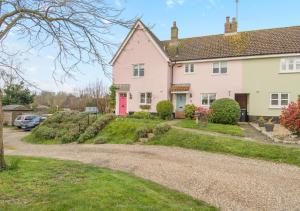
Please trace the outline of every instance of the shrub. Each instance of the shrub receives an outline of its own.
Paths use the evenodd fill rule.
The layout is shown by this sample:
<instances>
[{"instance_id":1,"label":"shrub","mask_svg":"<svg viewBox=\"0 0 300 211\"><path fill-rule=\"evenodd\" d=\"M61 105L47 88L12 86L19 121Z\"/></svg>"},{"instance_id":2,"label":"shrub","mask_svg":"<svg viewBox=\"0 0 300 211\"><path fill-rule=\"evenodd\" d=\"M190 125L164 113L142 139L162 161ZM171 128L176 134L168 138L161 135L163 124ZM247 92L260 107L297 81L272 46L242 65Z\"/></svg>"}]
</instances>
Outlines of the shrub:
<instances>
[{"instance_id":1,"label":"shrub","mask_svg":"<svg viewBox=\"0 0 300 211\"><path fill-rule=\"evenodd\" d=\"M300 135L300 99L296 102L298 103L290 103L287 108L283 109L282 113L280 117L280 123L286 128L293 133L298 135L299 137Z\"/></svg>"},{"instance_id":2,"label":"shrub","mask_svg":"<svg viewBox=\"0 0 300 211\"><path fill-rule=\"evenodd\" d=\"M196 107L196 106L192 104L187 104L189 105L185 105L184 110L185 117L189 119L193 119L195 115Z\"/></svg>"},{"instance_id":3,"label":"shrub","mask_svg":"<svg viewBox=\"0 0 300 211\"><path fill-rule=\"evenodd\" d=\"M169 131L171 128L171 126L167 124L160 124L156 126L153 131L154 135L162 135Z\"/></svg>"},{"instance_id":4,"label":"shrub","mask_svg":"<svg viewBox=\"0 0 300 211\"><path fill-rule=\"evenodd\" d=\"M141 111L139 112L135 112L133 115L129 116L129 117L137 119L151 119L151 114L149 112Z\"/></svg>"},{"instance_id":5,"label":"shrub","mask_svg":"<svg viewBox=\"0 0 300 211\"><path fill-rule=\"evenodd\" d=\"M38 138L47 139L54 139L56 136L56 130L52 128L42 125L36 130L35 131L34 135Z\"/></svg>"},{"instance_id":6,"label":"shrub","mask_svg":"<svg viewBox=\"0 0 300 211\"><path fill-rule=\"evenodd\" d=\"M112 114L107 114L102 116L98 119L91 125L87 128L83 134L81 134L78 140L79 143L82 143L86 141L87 140L94 138L108 123L114 119L114 115Z\"/></svg>"},{"instance_id":7,"label":"shrub","mask_svg":"<svg viewBox=\"0 0 300 211\"><path fill-rule=\"evenodd\" d=\"M233 125L237 123L240 117L240 108L239 103L232 99L223 98L225 99L220 99L213 102L211 106L212 112L212 113L210 116L210 121L214 123L227 124L231 124Z\"/></svg>"},{"instance_id":8,"label":"shrub","mask_svg":"<svg viewBox=\"0 0 300 211\"><path fill-rule=\"evenodd\" d=\"M200 126L205 127L209 124L208 123L210 117L212 113L212 110L207 108L200 107L199 106L196 110L197 119Z\"/></svg>"},{"instance_id":9,"label":"shrub","mask_svg":"<svg viewBox=\"0 0 300 211\"><path fill-rule=\"evenodd\" d=\"M152 133L153 131L153 129L152 128L143 126L144 127L137 128L135 132L137 139L142 138L146 138L148 137L148 133Z\"/></svg>"},{"instance_id":10,"label":"shrub","mask_svg":"<svg viewBox=\"0 0 300 211\"><path fill-rule=\"evenodd\" d=\"M165 100L167 101L161 101L157 104L156 109L158 114L161 119L171 119L172 117L173 109L173 105L171 101Z\"/></svg>"}]
</instances>

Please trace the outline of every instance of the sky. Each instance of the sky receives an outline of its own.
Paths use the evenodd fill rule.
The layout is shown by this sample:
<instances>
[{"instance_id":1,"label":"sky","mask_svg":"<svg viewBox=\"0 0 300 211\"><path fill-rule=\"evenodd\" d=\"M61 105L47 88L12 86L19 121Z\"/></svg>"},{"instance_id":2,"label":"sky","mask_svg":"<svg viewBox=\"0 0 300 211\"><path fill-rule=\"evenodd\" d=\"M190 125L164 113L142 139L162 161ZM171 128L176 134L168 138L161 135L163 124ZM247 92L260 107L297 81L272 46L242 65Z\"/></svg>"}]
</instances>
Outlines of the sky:
<instances>
[{"instance_id":1,"label":"sky","mask_svg":"<svg viewBox=\"0 0 300 211\"><path fill-rule=\"evenodd\" d=\"M220 34L224 32L224 24L226 16L235 16L236 12L236 7L235 0L105 0L110 4L120 9L124 9L122 16L125 18L141 17L143 22L150 27L160 40L170 39L170 28L173 21L177 21L177 25L179 29L179 37L182 38L216 34ZM53 76L55 49L51 46L41 51L32 50L22 57L22 66L26 79L36 84L39 89L44 90L58 92L58 91L73 92L77 89L82 88L98 80L102 80L108 87L111 83L111 80L102 74L101 67L95 64L89 65L80 65L80 72L74 74L74 78L66 78L63 83L55 82ZM300 0L240 0L239 7L239 31L243 31L300 25ZM113 36L110 37L114 43L121 43L130 30L119 27L113 29ZM10 49L17 49L23 45L22 40L18 40L12 33L7 42ZM56 78L62 77L64 73L56 72ZM106 55L110 58L114 55Z\"/></svg>"}]
</instances>

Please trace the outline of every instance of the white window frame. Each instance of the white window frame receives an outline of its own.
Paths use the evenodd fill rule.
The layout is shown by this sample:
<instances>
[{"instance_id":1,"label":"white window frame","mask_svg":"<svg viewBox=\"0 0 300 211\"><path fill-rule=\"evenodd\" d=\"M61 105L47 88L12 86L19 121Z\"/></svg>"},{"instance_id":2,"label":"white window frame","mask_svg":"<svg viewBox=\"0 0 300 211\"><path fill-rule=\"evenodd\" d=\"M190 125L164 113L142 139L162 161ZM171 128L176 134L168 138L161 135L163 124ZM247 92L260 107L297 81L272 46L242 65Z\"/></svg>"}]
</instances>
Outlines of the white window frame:
<instances>
[{"instance_id":1,"label":"white window frame","mask_svg":"<svg viewBox=\"0 0 300 211\"><path fill-rule=\"evenodd\" d=\"M193 74L195 71L195 65L192 63L188 63L190 64L185 64L184 69L184 73L187 74Z\"/></svg>"},{"instance_id":2,"label":"white window frame","mask_svg":"<svg viewBox=\"0 0 300 211\"><path fill-rule=\"evenodd\" d=\"M133 77L136 78L144 77L145 75L145 65L141 63L142 64L133 64ZM135 73L135 69L137 66L138 75L134 75ZM143 74L141 77L141 70L143 70ZM144 68L141 68L142 67Z\"/></svg>"},{"instance_id":3,"label":"white window frame","mask_svg":"<svg viewBox=\"0 0 300 211\"><path fill-rule=\"evenodd\" d=\"M142 92L140 93L139 94L139 101L140 105L151 105L152 103L152 92ZM141 102L141 95L144 94L145 94L145 98L144 102ZM149 100L148 95L149 94L151 94L150 103L148 103L148 98Z\"/></svg>"},{"instance_id":4,"label":"white window frame","mask_svg":"<svg viewBox=\"0 0 300 211\"><path fill-rule=\"evenodd\" d=\"M228 62L226 61L221 61L217 62L213 62L212 67L212 75L226 75L228 72ZM221 66L224 65L226 66L226 73L222 73L222 71L221 71L223 67ZM218 67L218 73L214 73L214 68L216 64Z\"/></svg>"},{"instance_id":5,"label":"white window frame","mask_svg":"<svg viewBox=\"0 0 300 211\"><path fill-rule=\"evenodd\" d=\"M290 93L286 92L272 92L274 93L270 93L269 100L269 107L272 108L281 109L288 106L289 103L290 105L291 100L290 102L291 97L290 99ZM278 95L278 105L272 105L272 95L273 95L276 94ZM281 98L283 97L282 96L283 94L287 94L288 96L288 100L287 98L288 102L287 105L282 105L282 100L286 100Z\"/></svg>"},{"instance_id":6,"label":"white window frame","mask_svg":"<svg viewBox=\"0 0 300 211\"><path fill-rule=\"evenodd\" d=\"M300 57L288 57L286 58L282 58L280 64L280 73L300 73ZM289 67L291 63L293 65L292 67L294 68L290 69ZM299 65L299 67L297 70L297 65Z\"/></svg>"},{"instance_id":7,"label":"white window frame","mask_svg":"<svg viewBox=\"0 0 300 211\"><path fill-rule=\"evenodd\" d=\"M215 100L217 100L217 94L215 93L201 93L200 96L200 105L203 107L209 107L212 105L210 103L211 95L215 95ZM208 101L208 104L206 105L202 103L203 101L203 95L207 95L208 96L208 100L207 98Z\"/></svg>"}]
</instances>

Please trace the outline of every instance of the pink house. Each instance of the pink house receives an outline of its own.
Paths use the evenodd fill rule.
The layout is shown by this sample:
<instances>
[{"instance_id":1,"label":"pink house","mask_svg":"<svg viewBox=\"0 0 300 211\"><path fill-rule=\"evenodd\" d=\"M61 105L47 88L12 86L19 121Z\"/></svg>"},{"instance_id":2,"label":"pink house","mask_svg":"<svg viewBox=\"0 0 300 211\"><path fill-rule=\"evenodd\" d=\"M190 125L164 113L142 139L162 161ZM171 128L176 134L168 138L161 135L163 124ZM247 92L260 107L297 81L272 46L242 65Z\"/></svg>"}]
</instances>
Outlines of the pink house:
<instances>
[{"instance_id":1,"label":"pink house","mask_svg":"<svg viewBox=\"0 0 300 211\"><path fill-rule=\"evenodd\" d=\"M198 106L209 107L213 101L219 98L231 98L237 100L244 111L249 110L249 97L252 91L244 88L245 75L244 71L246 63L244 61L248 59L258 59L279 55L276 51L280 48L286 51L281 53L289 53L285 46L277 46L285 42L278 41L278 39L288 39L283 36L271 38L265 41L262 37L271 36L275 33L271 30L265 30L242 33L237 33L237 23L236 19L227 17L225 24L225 33L218 35L179 39L178 34L179 31L174 21L171 31L171 39L166 41L160 41L139 19L136 23L111 61L113 68L113 84L117 87L116 110L116 115L124 115L143 110L147 110L150 112L156 112L156 104L162 100L169 100L173 102L175 115L181 117L185 104L194 104ZM294 42L299 44L300 38L299 28L296 36L292 34L290 36ZM296 51L300 52L300 48L298 44ZM272 40L279 43L275 46ZM243 113L246 117L247 112Z\"/></svg>"}]
</instances>

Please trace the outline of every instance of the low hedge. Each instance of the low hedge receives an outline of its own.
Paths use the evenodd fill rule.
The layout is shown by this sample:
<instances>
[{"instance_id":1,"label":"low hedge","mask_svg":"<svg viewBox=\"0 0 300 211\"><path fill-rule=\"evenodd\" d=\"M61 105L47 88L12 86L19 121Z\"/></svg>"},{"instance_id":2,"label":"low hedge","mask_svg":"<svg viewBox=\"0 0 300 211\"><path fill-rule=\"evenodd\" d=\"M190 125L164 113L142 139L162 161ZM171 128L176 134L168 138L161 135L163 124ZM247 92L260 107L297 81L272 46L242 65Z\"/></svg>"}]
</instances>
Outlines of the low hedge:
<instances>
[{"instance_id":1,"label":"low hedge","mask_svg":"<svg viewBox=\"0 0 300 211\"><path fill-rule=\"evenodd\" d=\"M129 118L142 119L151 119L152 117L150 113L148 112L142 111L138 111L140 112L135 112L135 113L129 116Z\"/></svg>"},{"instance_id":2,"label":"low hedge","mask_svg":"<svg viewBox=\"0 0 300 211\"><path fill-rule=\"evenodd\" d=\"M112 121L115 117L113 114L107 114L102 116L98 119L91 125L87 128L83 134L81 134L78 140L79 143L83 143L88 140L94 138L107 124Z\"/></svg>"}]
</instances>

